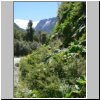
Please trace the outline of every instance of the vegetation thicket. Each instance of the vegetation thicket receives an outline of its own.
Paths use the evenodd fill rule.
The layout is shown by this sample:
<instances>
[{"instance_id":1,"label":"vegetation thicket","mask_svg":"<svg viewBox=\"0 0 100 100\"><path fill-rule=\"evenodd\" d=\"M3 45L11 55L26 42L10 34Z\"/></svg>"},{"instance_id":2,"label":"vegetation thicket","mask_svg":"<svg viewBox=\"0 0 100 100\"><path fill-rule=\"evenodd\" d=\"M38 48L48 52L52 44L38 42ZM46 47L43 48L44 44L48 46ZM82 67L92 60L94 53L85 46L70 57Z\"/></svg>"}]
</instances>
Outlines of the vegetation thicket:
<instances>
[{"instance_id":1,"label":"vegetation thicket","mask_svg":"<svg viewBox=\"0 0 100 100\"><path fill-rule=\"evenodd\" d=\"M18 85L14 87L14 97L21 98L85 98L86 96L86 2L62 2L59 8L57 18L58 16L58 20L56 26L55 26L53 31L50 36L45 32L40 31L38 35L35 35L33 29L31 28L33 23L29 22L28 27L28 32L24 33L19 31L15 29L14 38L14 50L15 55L27 55L21 59L19 67L19 83ZM28 39L28 41L27 42L26 35Z\"/></svg>"}]
</instances>

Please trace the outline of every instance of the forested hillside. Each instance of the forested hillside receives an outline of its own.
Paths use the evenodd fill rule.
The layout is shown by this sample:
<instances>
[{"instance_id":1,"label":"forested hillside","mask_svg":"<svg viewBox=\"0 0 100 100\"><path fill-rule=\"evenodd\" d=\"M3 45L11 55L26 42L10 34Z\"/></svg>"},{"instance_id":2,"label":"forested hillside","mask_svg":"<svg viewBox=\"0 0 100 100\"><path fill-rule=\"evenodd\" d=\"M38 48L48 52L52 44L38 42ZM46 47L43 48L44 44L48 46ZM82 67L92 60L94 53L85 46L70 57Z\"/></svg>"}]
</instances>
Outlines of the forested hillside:
<instances>
[{"instance_id":1,"label":"forested hillside","mask_svg":"<svg viewBox=\"0 0 100 100\"><path fill-rule=\"evenodd\" d=\"M19 27L14 23L14 56L18 57L23 56L24 56L30 53L34 50L36 50L39 46L40 45L39 40L39 36L38 38L35 34L35 30L33 29L32 28L32 33L31 34L33 35L31 36L32 35L28 36L28 35L30 32L28 32L29 26L28 28L28 25L26 30L24 30ZM28 40L28 37L33 39L31 40L33 41ZM31 20L30 20L28 24L31 23ZM29 27L31 28L33 27L31 26ZM34 34L34 38L33 36Z\"/></svg>"},{"instance_id":2,"label":"forested hillside","mask_svg":"<svg viewBox=\"0 0 100 100\"><path fill-rule=\"evenodd\" d=\"M31 28L32 24L29 20L27 31L24 33L19 33L21 32L15 30L14 37L14 54L17 56L24 56L21 60L19 66L19 80L18 85L14 86L14 97L17 98L85 98L86 96L86 2L62 2L59 8L57 16L57 23L52 32L49 36L47 33L39 31L38 35L33 34L35 33L34 29Z\"/></svg>"}]
</instances>

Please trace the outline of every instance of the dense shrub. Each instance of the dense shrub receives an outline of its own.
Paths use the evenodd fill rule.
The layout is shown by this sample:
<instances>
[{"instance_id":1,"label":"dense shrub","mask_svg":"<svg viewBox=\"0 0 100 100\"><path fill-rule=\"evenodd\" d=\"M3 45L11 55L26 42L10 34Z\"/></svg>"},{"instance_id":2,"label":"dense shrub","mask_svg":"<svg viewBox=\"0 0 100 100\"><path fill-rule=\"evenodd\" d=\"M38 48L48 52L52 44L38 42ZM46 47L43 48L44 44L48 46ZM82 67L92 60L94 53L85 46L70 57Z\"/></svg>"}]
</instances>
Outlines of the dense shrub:
<instances>
[{"instance_id":1,"label":"dense shrub","mask_svg":"<svg viewBox=\"0 0 100 100\"><path fill-rule=\"evenodd\" d=\"M21 40L25 40L26 38L26 33L24 29L23 32L20 28L16 28L15 24L14 27L14 39L16 39L20 41Z\"/></svg>"},{"instance_id":2,"label":"dense shrub","mask_svg":"<svg viewBox=\"0 0 100 100\"><path fill-rule=\"evenodd\" d=\"M55 36L53 37L59 37L59 39L61 39L63 43L64 47L68 47L70 42L74 41L74 39L77 39L78 41L79 37L83 36L81 35L86 33L86 3L84 2L62 2L61 6L59 7L58 14L58 20L56 25L54 29L53 35ZM52 37L51 35L51 42L53 38Z\"/></svg>"},{"instance_id":3,"label":"dense shrub","mask_svg":"<svg viewBox=\"0 0 100 100\"><path fill-rule=\"evenodd\" d=\"M85 75L85 59L79 55L78 54L78 58L76 54L77 53L69 53L69 56L66 52L68 51L62 51L57 53L53 53L48 47L44 46L42 46L42 47L35 51L30 55L29 55L21 60L20 65L20 84L28 89L28 91L31 91L31 95L30 97L46 98L51 97L51 98L56 97L54 98L68 97L68 95L66 96L67 91L69 94L70 92L70 87L73 92L75 90L72 88L71 87L73 87L78 84L77 81L81 76L81 75ZM20 92L26 97L26 93L22 92L24 93ZM81 95L81 97L83 97L82 94ZM79 98L80 96L80 95L78 96ZM20 93L19 96L21 95ZM80 89L79 90L80 92ZM85 91L84 92L85 94Z\"/></svg>"},{"instance_id":4,"label":"dense shrub","mask_svg":"<svg viewBox=\"0 0 100 100\"><path fill-rule=\"evenodd\" d=\"M86 81L85 76L80 76L76 81L75 85L74 85L70 87L69 87L68 91L65 96L65 98L83 98L81 97L85 98L86 96Z\"/></svg>"},{"instance_id":5,"label":"dense shrub","mask_svg":"<svg viewBox=\"0 0 100 100\"><path fill-rule=\"evenodd\" d=\"M30 53L34 50L36 50L39 46L40 44L39 43L35 41L31 42L24 41L22 40L20 41L16 39L14 39L14 55L17 56L22 56L26 55Z\"/></svg>"},{"instance_id":6,"label":"dense shrub","mask_svg":"<svg viewBox=\"0 0 100 100\"><path fill-rule=\"evenodd\" d=\"M20 28L15 24L14 25L14 56L24 56L31 53L34 49L35 50L40 46L39 39L36 34L35 36L34 33L34 29L32 29L32 21L30 20L28 24L28 27L26 32L25 30Z\"/></svg>"}]
</instances>

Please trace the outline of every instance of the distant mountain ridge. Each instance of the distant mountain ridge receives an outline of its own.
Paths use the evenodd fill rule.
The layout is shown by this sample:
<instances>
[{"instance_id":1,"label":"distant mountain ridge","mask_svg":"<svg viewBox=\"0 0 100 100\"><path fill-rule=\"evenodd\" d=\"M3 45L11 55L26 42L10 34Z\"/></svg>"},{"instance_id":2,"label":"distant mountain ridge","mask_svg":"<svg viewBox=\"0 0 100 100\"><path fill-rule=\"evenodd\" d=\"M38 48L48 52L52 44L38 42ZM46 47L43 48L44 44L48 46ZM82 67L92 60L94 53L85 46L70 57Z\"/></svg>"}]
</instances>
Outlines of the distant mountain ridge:
<instances>
[{"instance_id":1,"label":"distant mountain ridge","mask_svg":"<svg viewBox=\"0 0 100 100\"><path fill-rule=\"evenodd\" d=\"M52 17L54 18L44 19L40 20L34 29L35 29L36 33L38 33L38 31L43 31L49 33L51 33L53 30L55 26L57 21L57 17ZM25 33L26 30L22 28L17 24L14 22L14 28L19 29L17 30L24 31ZM34 25L34 22L33 23Z\"/></svg>"},{"instance_id":2,"label":"distant mountain ridge","mask_svg":"<svg viewBox=\"0 0 100 100\"><path fill-rule=\"evenodd\" d=\"M44 31L48 33L51 33L53 30L54 26L55 26L57 21L57 17L54 17L52 18L40 20L38 24L36 25L35 30L38 31Z\"/></svg>"},{"instance_id":3,"label":"distant mountain ridge","mask_svg":"<svg viewBox=\"0 0 100 100\"><path fill-rule=\"evenodd\" d=\"M15 23L21 28L26 30L29 20L19 19L14 19L14 23ZM33 27L34 29L39 21L33 21L32 19L33 24L32 28Z\"/></svg>"}]
</instances>

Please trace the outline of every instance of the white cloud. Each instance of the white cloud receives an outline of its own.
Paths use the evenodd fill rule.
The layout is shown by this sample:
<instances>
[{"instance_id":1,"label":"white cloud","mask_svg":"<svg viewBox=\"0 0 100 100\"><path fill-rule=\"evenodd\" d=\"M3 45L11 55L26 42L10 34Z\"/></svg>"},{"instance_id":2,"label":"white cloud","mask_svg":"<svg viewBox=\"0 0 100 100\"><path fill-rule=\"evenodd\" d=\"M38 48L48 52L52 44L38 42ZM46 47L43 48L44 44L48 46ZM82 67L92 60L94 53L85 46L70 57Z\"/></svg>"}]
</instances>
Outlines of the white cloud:
<instances>
[{"instance_id":1,"label":"white cloud","mask_svg":"<svg viewBox=\"0 0 100 100\"><path fill-rule=\"evenodd\" d=\"M28 25L29 20L18 19L14 19L14 23L16 23L20 28L25 29L27 28L27 23ZM33 28L35 28L39 21L33 21Z\"/></svg>"}]
</instances>

